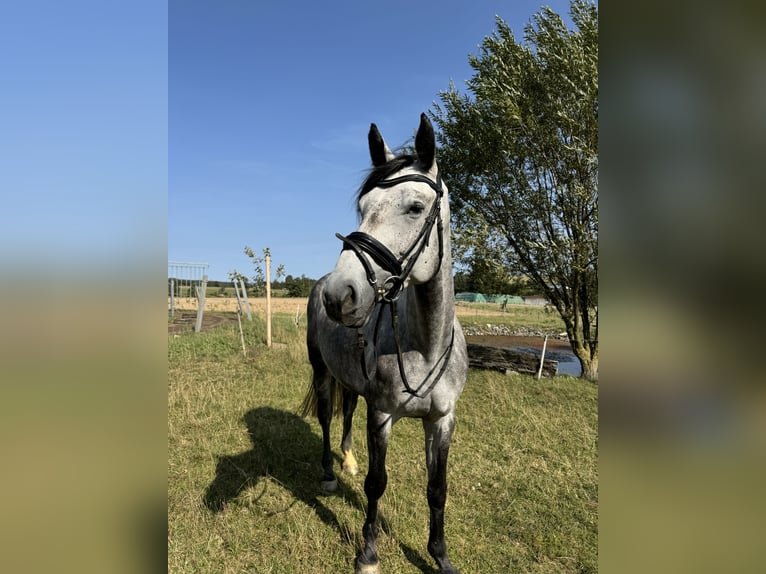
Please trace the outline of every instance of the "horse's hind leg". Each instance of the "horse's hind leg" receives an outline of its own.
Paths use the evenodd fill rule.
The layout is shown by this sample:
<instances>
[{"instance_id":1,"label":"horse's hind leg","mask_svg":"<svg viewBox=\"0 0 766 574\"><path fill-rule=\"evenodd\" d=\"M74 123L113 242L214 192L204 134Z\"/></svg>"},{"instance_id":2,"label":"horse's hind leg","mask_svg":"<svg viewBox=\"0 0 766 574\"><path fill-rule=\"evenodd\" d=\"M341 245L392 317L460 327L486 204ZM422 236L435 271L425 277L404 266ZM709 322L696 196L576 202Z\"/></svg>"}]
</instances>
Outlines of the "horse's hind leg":
<instances>
[{"instance_id":1,"label":"horse's hind leg","mask_svg":"<svg viewBox=\"0 0 766 574\"><path fill-rule=\"evenodd\" d=\"M447 491L447 462L452 433L454 429L455 421L454 412L433 420L423 419L426 443L426 457L428 478L427 489L427 496L430 512L430 526L428 546L428 551L437 563L442 574L457 574L457 570L450 561L447 555L447 549L444 537L444 513Z\"/></svg>"},{"instance_id":2,"label":"horse's hind leg","mask_svg":"<svg viewBox=\"0 0 766 574\"><path fill-rule=\"evenodd\" d=\"M357 406L358 396L356 392L343 388L343 432L341 444L341 449L343 456L343 462L342 467L344 471L355 476L358 472L358 465L356 460L352 451L352 425L354 412Z\"/></svg>"},{"instance_id":3,"label":"horse's hind leg","mask_svg":"<svg viewBox=\"0 0 766 574\"><path fill-rule=\"evenodd\" d=\"M317 331L315 322L309 314L309 328L307 338L307 347L309 360L313 370L312 385L313 396L316 400L316 414L322 430L323 448L321 462L323 470L320 485L322 489L328 492L336 491L338 484L337 479L333 470L333 460L330 442L330 426L333 413L333 395L335 391L336 383L328 370L318 346L315 340ZM304 416L313 410L310 394L304 402L303 412Z\"/></svg>"},{"instance_id":4,"label":"horse's hind leg","mask_svg":"<svg viewBox=\"0 0 766 574\"><path fill-rule=\"evenodd\" d=\"M320 484L321 488L328 492L335 491L338 487L337 479L333 470L333 459L330 442L330 426L333 413L333 395L335 382L326 369L318 369L315 365L314 370L313 384L317 399L317 416L322 430L323 448L321 462L323 471Z\"/></svg>"}]
</instances>

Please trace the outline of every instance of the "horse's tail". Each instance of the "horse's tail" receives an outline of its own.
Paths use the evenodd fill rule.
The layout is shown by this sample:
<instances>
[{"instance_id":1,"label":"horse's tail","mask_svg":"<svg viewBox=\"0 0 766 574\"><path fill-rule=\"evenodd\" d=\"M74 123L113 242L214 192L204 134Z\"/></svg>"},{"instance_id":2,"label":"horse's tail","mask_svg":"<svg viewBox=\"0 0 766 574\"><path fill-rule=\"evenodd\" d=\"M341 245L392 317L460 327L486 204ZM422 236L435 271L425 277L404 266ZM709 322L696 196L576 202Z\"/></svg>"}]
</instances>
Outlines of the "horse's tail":
<instances>
[{"instance_id":1,"label":"horse's tail","mask_svg":"<svg viewBox=\"0 0 766 574\"><path fill-rule=\"evenodd\" d=\"M317 416L318 412L318 397L312 380L310 384L307 392L298 411L299 416L303 418L311 416Z\"/></svg>"},{"instance_id":2,"label":"horse's tail","mask_svg":"<svg viewBox=\"0 0 766 574\"><path fill-rule=\"evenodd\" d=\"M331 407L334 415L342 414L343 404L343 395L342 388L332 376L327 368L318 345L319 338L317 316L321 303L321 291L328 275L325 275L312 287L307 308L307 346L309 361L313 370L313 376L307 392L298 412L299 416L304 418L318 415L319 394L329 397Z\"/></svg>"},{"instance_id":3,"label":"horse's tail","mask_svg":"<svg viewBox=\"0 0 766 574\"><path fill-rule=\"evenodd\" d=\"M318 406L319 398L316 387L313 380L310 384L307 392L298 411L299 416L303 418L311 416L316 417L318 414ZM328 377L323 380L323 385L329 385L330 403L331 403L333 415L338 416L343 412L343 392L342 388L333 377Z\"/></svg>"}]
</instances>

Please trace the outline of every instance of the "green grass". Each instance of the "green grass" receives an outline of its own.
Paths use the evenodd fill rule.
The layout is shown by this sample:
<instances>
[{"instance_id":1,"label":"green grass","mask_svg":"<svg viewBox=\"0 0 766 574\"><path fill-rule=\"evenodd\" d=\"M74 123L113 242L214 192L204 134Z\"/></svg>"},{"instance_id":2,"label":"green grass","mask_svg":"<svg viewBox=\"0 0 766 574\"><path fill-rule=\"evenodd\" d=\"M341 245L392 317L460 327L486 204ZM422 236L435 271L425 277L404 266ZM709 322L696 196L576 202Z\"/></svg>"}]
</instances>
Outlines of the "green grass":
<instances>
[{"instance_id":1,"label":"green grass","mask_svg":"<svg viewBox=\"0 0 766 574\"><path fill-rule=\"evenodd\" d=\"M304 420L295 415L308 386L311 374L304 345L305 327L296 328L288 316L276 316L273 328L274 348L264 347L265 327L256 316L254 323L244 322L248 356L243 358L236 324L197 335L191 333L169 338L168 413L169 467L168 471L169 571L179 573L228 573L353 572L353 560L360 544L365 504L363 485L367 456L364 435L365 409L361 400L354 423L356 453L361 473L354 478L339 471L340 420L333 423L333 446L341 489L331 496L319 492L321 435L315 419ZM457 410L458 422L450 454L449 489L446 512L446 536L451 558L463 574L509 572L597 572L597 387L569 376L543 380L472 370ZM388 574L434 572L434 564L425 549L428 531L422 427L419 421L404 419L394 426L387 462L390 482L381 503L382 528L379 546L382 570Z\"/></svg>"},{"instance_id":2,"label":"green grass","mask_svg":"<svg viewBox=\"0 0 766 574\"><path fill-rule=\"evenodd\" d=\"M459 316L460 321L463 326L481 326L489 323L495 325L503 325L511 327L520 326L547 331L552 331L565 332L565 326L559 314L554 308L532 305L508 305L506 311L502 311L500 304L486 303L476 303L458 302Z\"/></svg>"}]
</instances>

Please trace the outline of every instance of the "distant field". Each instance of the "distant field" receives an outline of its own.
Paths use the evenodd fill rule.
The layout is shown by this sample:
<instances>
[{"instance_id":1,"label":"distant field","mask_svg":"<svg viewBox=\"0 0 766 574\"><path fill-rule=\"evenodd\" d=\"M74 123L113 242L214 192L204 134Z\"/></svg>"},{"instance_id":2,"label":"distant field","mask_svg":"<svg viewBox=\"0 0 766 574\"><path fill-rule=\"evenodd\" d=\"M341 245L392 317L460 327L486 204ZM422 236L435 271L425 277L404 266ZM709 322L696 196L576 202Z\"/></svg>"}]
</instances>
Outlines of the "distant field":
<instances>
[{"instance_id":1,"label":"distant field","mask_svg":"<svg viewBox=\"0 0 766 574\"><path fill-rule=\"evenodd\" d=\"M564 331L564 326L556 311L549 308L533 305L508 305L504 313L499 304L459 302L456 307L456 312L463 325L480 325L488 323L507 325L521 325L532 328L549 329ZM272 314L288 314L294 317L296 313L303 315L306 309L308 298L288 298L272 297ZM233 312L237 310L237 298L217 298L211 297L205 299L205 309L211 311L229 311ZM266 311L266 298L248 298L252 311L263 315ZM196 309L196 299L179 298L175 301L177 309Z\"/></svg>"},{"instance_id":2,"label":"distant field","mask_svg":"<svg viewBox=\"0 0 766 574\"><path fill-rule=\"evenodd\" d=\"M308 298L288 298L272 297L271 301L272 313L277 314L290 314L294 315L297 311L302 314L305 314ZM228 311L235 312L237 309L237 299L233 297L226 298L209 297L205 299L205 310L214 311ZM266 309L266 298L247 298L253 312L260 313L265 313ZM178 298L176 301L176 308L184 310L196 310L197 306L196 299L190 298Z\"/></svg>"}]
</instances>

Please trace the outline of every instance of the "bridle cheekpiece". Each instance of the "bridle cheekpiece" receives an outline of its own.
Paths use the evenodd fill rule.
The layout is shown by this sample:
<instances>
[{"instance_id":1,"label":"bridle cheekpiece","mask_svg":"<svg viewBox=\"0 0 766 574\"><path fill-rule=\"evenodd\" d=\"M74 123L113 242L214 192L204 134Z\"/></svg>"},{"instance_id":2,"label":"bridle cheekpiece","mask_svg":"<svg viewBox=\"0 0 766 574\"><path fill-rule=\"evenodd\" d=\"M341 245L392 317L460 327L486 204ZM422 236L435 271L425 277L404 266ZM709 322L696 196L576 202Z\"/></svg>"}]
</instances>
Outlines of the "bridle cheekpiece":
<instances>
[{"instance_id":1,"label":"bridle cheekpiece","mask_svg":"<svg viewBox=\"0 0 766 574\"><path fill-rule=\"evenodd\" d=\"M444 193L441 174L437 173L436 182L420 174L411 174L381 181L375 187L390 188L405 182L414 182L427 183L436 193L436 198L417 237L406 252L399 259L383 244L367 233L355 231L346 236L336 233L336 237L344 243L343 250L352 249L364 267L368 282L376 292L376 302L394 302L399 298L403 286L412 271L417 260L429 243L429 238L434 225L437 224L439 245L439 265L441 265L443 251L441 203ZM390 274L380 285L373 269L366 257L365 253L378 265Z\"/></svg>"},{"instance_id":2,"label":"bridle cheekpiece","mask_svg":"<svg viewBox=\"0 0 766 574\"><path fill-rule=\"evenodd\" d=\"M409 383L405 373L400 341L397 303L405 283L418 259L428 245L432 229L436 224L439 244L439 268L442 262L444 249L443 240L443 225L441 213L441 202L444 195L441 174L437 172L436 182L421 174L412 174L384 180L378 183L375 187L390 188L405 182L414 182L427 183L436 193L436 197L429 213L417 237L404 254L399 259L382 243L367 233L355 231L346 236L336 233L336 237L344 243L343 250L349 249L354 252L364 268L368 282L375 292L375 304L390 305L393 331L399 369L406 393L418 396ZM368 344L364 337L363 329L358 329L358 345L362 352L361 366L365 379L370 380L364 350ZM380 284L373 268L365 254L390 275ZM446 368L454 341L454 328L452 339L443 356L444 362L441 370L437 376L437 380ZM377 347L377 336L382 315L382 310L375 325L373 348Z\"/></svg>"}]
</instances>

